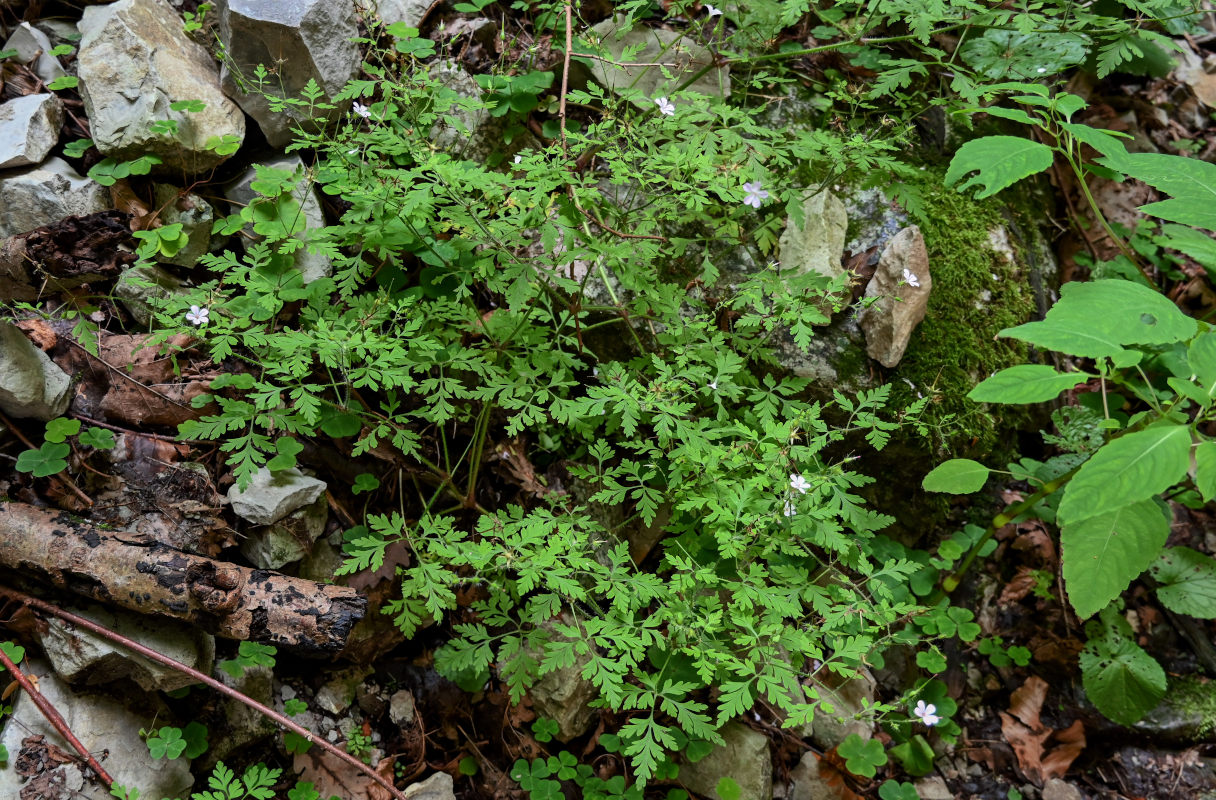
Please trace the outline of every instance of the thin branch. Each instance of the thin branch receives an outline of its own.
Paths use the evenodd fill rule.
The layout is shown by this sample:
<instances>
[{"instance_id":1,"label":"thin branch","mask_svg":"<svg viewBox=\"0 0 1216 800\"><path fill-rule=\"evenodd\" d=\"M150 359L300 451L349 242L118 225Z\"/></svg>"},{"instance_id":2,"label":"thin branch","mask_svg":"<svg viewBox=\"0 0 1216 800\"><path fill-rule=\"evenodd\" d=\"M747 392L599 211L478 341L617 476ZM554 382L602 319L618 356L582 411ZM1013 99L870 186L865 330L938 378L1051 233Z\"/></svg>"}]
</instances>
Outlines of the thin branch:
<instances>
[{"instance_id":1,"label":"thin branch","mask_svg":"<svg viewBox=\"0 0 1216 800\"><path fill-rule=\"evenodd\" d=\"M44 613L51 614L118 644L137 654L178 671L205 685L253 709L282 727L293 732L358 770L389 791L395 799L406 800L406 796L388 781L363 762L263 704L203 673L127 638L87 619L63 610L42 600L5 586L0 586L0 596L28 605Z\"/></svg>"},{"instance_id":2,"label":"thin branch","mask_svg":"<svg viewBox=\"0 0 1216 800\"><path fill-rule=\"evenodd\" d=\"M55 707L39 691L30 680L16 665L4 650L0 647L0 662L10 671L17 682L47 720L66 741L78 752L90 769L94 771L107 790L111 789L114 781L73 733Z\"/></svg>"},{"instance_id":3,"label":"thin branch","mask_svg":"<svg viewBox=\"0 0 1216 800\"><path fill-rule=\"evenodd\" d=\"M566 97L568 92L570 64L572 45L572 6L573 0L565 0L565 52L563 61L562 84L561 88L559 112L561 142L564 155L568 158L569 154L566 131L567 117Z\"/></svg>"}]
</instances>

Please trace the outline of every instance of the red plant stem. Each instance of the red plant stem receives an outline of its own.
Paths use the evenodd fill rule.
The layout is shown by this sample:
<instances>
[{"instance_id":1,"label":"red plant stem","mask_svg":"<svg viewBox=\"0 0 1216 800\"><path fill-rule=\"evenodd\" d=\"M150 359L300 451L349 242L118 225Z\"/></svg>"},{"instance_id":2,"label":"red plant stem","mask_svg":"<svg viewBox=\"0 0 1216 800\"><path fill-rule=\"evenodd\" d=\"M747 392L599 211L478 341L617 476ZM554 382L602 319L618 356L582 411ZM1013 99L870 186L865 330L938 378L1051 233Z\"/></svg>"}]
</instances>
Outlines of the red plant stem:
<instances>
[{"instance_id":1,"label":"red plant stem","mask_svg":"<svg viewBox=\"0 0 1216 800\"><path fill-rule=\"evenodd\" d=\"M399 800L406 800L406 796L369 766L309 731L285 716L240 692L203 673L114 632L92 621L61 609L49 603L8 587L0 586L0 595L58 617L116 643L144 657L174 669L251 708L283 727L301 736L307 741L316 745L363 773L390 792L393 797Z\"/></svg>"},{"instance_id":2,"label":"red plant stem","mask_svg":"<svg viewBox=\"0 0 1216 800\"><path fill-rule=\"evenodd\" d=\"M38 690L29 679L16 665L4 650L0 647L0 661L12 674L22 689L35 704L46 719L67 742L79 753L90 769L94 771L108 791L113 786L113 779L100 765L69 728L66 722L53 705Z\"/></svg>"}]
</instances>

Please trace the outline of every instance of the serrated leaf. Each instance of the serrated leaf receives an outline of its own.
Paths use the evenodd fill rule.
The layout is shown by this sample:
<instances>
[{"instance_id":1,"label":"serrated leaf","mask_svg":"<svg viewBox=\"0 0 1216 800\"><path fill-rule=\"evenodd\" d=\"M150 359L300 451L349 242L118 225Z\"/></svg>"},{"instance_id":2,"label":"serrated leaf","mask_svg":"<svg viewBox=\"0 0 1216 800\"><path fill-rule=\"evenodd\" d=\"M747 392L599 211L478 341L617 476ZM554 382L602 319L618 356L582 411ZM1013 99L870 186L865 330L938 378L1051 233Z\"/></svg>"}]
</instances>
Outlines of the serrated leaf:
<instances>
[{"instance_id":1,"label":"serrated leaf","mask_svg":"<svg viewBox=\"0 0 1216 800\"><path fill-rule=\"evenodd\" d=\"M961 192L975 185L984 187L975 197L981 199L991 196L1024 178L1050 168L1054 158L1054 151L1046 145L1029 139L1007 136L989 136L967 142L954 154L944 179L946 185L952 185L973 171L978 173L957 188Z\"/></svg>"},{"instance_id":2,"label":"serrated leaf","mask_svg":"<svg viewBox=\"0 0 1216 800\"><path fill-rule=\"evenodd\" d=\"M1085 59L1087 51L1087 40L1078 34L1033 32L1029 33L993 28L986 31L980 36L968 39L960 49L960 55L967 64L990 80L1017 79L1034 81L1055 74L1079 63Z\"/></svg>"},{"instance_id":3,"label":"serrated leaf","mask_svg":"<svg viewBox=\"0 0 1216 800\"><path fill-rule=\"evenodd\" d=\"M1158 582L1157 597L1171 611L1189 616L1206 619L1216 618L1216 561L1210 557L1187 547L1175 547L1165 550L1151 568L1153 578Z\"/></svg>"},{"instance_id":4,"label":"serrated leaf","mask_svg":"<svg viewBox=\"0 0 1216 800\"><path fill-rule=\"evenodd\" d=\"M1216 498L1216 442L1204 441L1197 445L1193 454L1195 461L1195 474L1194 483L1204 500L1208 502Z\"/></svg>"},{"instance_id":5,"label":"serrated leaf","mask_svg":"<svg viewBox=\"0 0 1216 800\"><path fill-rule=\"evenodd\" d=\"M1129 584L1154 562L1169 535L1169 521L1155 500L1149 499L1089 517L1063 527L1061 533L1063 577L1068 598L1078 616L1084 619L1101 610L1126 589Z\"/></svg>"},{"instance_id":6,"label":"serrated leaf","mask_svg":"<svg viewBox=\"0 0 1216 800\"><path fill-rule=\"evenodd\" d=\"M1108 718L1123 725L1131 725L1138 721L1164 697L1167 684L1165 672L1158 663L1141 648L1127 637L1113 631L1104 636L1092 636L1080 654L1083 686L1090 701ZM1087 632L1099 627L1095 622L1087 626Z\"/></svg>"},{"instance_id":7,"label":"serrated leaf","mask_svg":"<svg viewBox=\"0 0 1216 800\"><path fill-rule=\"evenodd\" d=\"M1161 226L1160 233L1152 240L1157 244L1180 252L1192 258L1212 274L1216 271L1216 240L1206 233L1187 226L1175 224L1166 224Z\"/></svg>"},{"instance_id":8,"label":"serrated leaf","mask_svg":"<svg viewBox=\"0 0 1216 800\"><path fill-rule=\"evenodd\" d=\"M1150 498L1164 491L1182 479L1189 467L1190 431L1185 425L1163 424L1119 437L1100 448L1079 470L1066 487L1057 512L1058 521L1066 525Z\"/></svg>"},{"instance_id":9,"label":"serrated leaf","mask_svg":"<svg viewBox=\"0 0 1216 800\"><path fill-rule=\"evenodd\" d=\"M1084 373L1060 373L1048 365L1028 365L1015 366L1000 371L980 383L969 392L967 397L976 402L1015 404L1042 402L1053 399L1062 392L1071 389L1095 376Z\"/></svg>"},{"instance_id":10,"label":"serrated leaf","mask_svg":"<svg viewBox=\"0 0 1216 800\"><path fill-rule=\"evenodd\" d=\"M1136 153L1100 159L1099 163L1121 172L1169 195L1170 199L1148 204L1139 208L1142 212L1173 222L1200 227L1210 230L1216 229L1216 165L1199 159L1156 153Z\"/></svg>"},{"instance_id":11,"label":"serrated leaf","mask_svg":"<svg viewBox=\"0 0 1216 800\"><path fill-rule=\"evenodd\" d=\"M927 491L955 494L968 494L979 490L987 480L990 470L978 462L968 459L952 459L941 464L926 475L922 482L922 487Z\"/></svg>"},{"instance_id":12,"label":"serrated leaf","mask_svg":"<svg viewBox=\"0 0 1216 800\"><path fill-rule=\"evenodd\" d=\"M1087 358L1118 357L1125 355L1124 346L1136 344L1166 344L1189 340L1195 333L1198 323L1185 315L1168 299L1150 288L1129 281L1109 279L1084 283L1072 281L1062 287L1060 300L1050 309L1043 320L1001 330L999 336L1019 339L1042 348Z\"/></svg>"}]
</instances>

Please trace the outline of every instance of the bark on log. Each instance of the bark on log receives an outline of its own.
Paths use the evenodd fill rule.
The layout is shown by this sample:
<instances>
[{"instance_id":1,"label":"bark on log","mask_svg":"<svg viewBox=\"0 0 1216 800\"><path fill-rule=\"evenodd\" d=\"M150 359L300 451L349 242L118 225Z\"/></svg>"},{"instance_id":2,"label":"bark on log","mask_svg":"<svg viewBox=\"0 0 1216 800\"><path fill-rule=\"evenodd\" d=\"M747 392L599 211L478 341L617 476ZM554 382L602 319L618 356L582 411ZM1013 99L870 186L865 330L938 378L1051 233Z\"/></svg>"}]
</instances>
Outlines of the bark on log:
<instances>
[{"instance_id":1,"label":"bark on log","mask_svg":"<svg viewBox=\"0 0 1216 800\"><path fill-rule=\"evenodd\" d=\"M0 504L0 565L91 598L142 613L156 614L189 621L218 636L326 653L342 649L352 627L366 613L366 599L352 589L212 560L164 545L139 534L101 530L66 513L41 509L22 503Z\"/></svg>"}]
</instances>

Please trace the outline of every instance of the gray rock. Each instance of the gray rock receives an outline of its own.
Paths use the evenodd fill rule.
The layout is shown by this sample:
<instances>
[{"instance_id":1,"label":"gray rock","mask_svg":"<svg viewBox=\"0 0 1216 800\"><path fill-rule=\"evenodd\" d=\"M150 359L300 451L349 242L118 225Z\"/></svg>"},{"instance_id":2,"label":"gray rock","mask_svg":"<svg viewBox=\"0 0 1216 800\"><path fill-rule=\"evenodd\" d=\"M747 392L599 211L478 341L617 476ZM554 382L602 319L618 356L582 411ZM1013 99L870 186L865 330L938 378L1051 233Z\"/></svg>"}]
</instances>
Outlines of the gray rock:
<instances>
[{"instance_id":1,"label":"gray rock","mask_svg":"<svg viewBox=\"0 0 1216 800\"><path fill-rule=\"evenodd\" d=\"M408 27L418 28L431 5L433 5L433 0L380 0L369 3L370 9L382 22L386 26L401 22Z\"/></svg>"},{"instance_id":2,"label":"gray rock","mask_svg":"<svg viewBox=\"0 0 1216 800\"><path fill-rule=\"evenodd\" d=\"M63 104L54 94L36 94L15 98L0 105L0 168L22 167L39 164L57 143L64 116Z\"/></svg>"},{"instance_id":3,"label":"gray rock","mask_svg":"<svg viewBox=\"0 0 1216 800\"><path fill-rule=\"evenodd\" d=\"M954 800L955 795L941 776L929 776L915 781L915 787L920 800ZM1048 800L1045 795L1043 800ZM1056 800L1064 800L1062 797Z\"/></svg>"},{"instance_id":4,"label":"gray rock","mask_svg":"<svg viewBox=\"0 0 1216 800\"><path fill-rule=\"evenodd\" d=\"M455 800L454 781L450 774L439 772L425 780L411 785L402 791L408 800Z\"/></svg>"},{"instance_id":5,"label":"gray rock","mask_svg":"<svg viewBox=\"0 0 1216 800\"><path fill-rule=\"evenodd\" d=\"M114 295L119 299L135 321L146 327L150 325L154 306L158 301L162 301L175 294L187 292L182 281L161 267L153 265L131 267L123 271L115 283L113 289Z\"/></svg>"},{"instance_id":6,"label":"gray rock","mask_svg":"<svg viewBox=\"0 0 1216 800\"><path fill-rule=\"evenodd\" d=\"M806 752L795 768L791 771L790 776L791 781L786 796L786 800L838 800L840 796L838 789L819 775L819 756L813 752Z\"/></svg>"},{"instance_id":7,"label":"gray rock","mask_svg":"<svg viewBox=\"0 0 1216 800\"><path fill-rule=\"evenodd\" d=\"M64 414L71 400L71 379L45 353L33 345L20 329L8 322L0 322L0 407L9 417L38 419L48 421Z\"/></svg>"},{"instance_id":8,"label":"gray rock","mask_svg":"<svg viewBox=\"0 0 1216 800\"><path fill-rule=\"evenodd\" d=\"M360 62L358 46L351 40L358 35L353 0L221 0L217 5L220 38L228 57L221 74L225 89L258 124L270 145L281 149L294 139L292 128L309 121L307 111L290 105L281 111L271 111L267 96L296 98L311 78L324 93L319 102L329 102L357 72ZM256 86L255 70L261 64L271 73L263 86ZM349 106L331 111L328 119L335 119L350 110Z\"/></svg>"},{"instance_id":9,"label":"gray rock","mask_svg":"<svg viewBox=\"0 0 1216 800\"><path fill-rule=\"evenodd\" d=\"M433 126L430 133L431 141L438 147L460 157L482 161L501 144L501 127L488 109L481 105L473 108L463 108L458 105L460 101L470 99L481 100L481 89L463 66L453 60L441 60L431 65L431 75L446 89L453 93L445 113L457 122L444 121Z\"/></svg>"},{"instance_id":10,"label":"gray rock","mask_svg":"<svg viewBox=\"0 0 1216 800\"><path fill-rule=\"evenodd\" d=\"M59 676L72 684L98 685L129 678L146 691L172 691L194 683L189 676L133 653L86 630L75 628L55 618L47 618L45 630L38 632L39 643ZM189 624L91 605L69 610L204 673L210 672L214 656L214 638Z\"/></svg>"},{"instance_id":11,"label":"gray rock","mask_svg":"<svg viewBox=\"0 0 1216 800\"><path fill-rule=\"evenodd\" d=\"M590 69L593 79L604 87L617 92L631 91L631 102L643 109L654 111L656 98L670 96L691 76L712 63L712 54L694 41L668 29L636 25L631 29L624 28L624 16L607 19L592 27L590 32L617 60L632 63L663 63L668 67L624 67L602 61L593 61ZM724 97L730 94L729 70L725 65L709 70L684 90L711 96ZM619 58L627 49L630 55L628 59Z\"/></svg>"},{"instance_id":12,"label":"gray rock","mask_svg":"<svg viewBox=\"0 0 1216 800\"><path fill-rule=\"evenodd\" d=\"M555 670L544 675L528 691L538 715L552 719L559 725L556 738L563 742L567 742L585 732L596 712L588 704L599 696L599 692L590 681L582 677L580 672L590 660L589 653L577 657L572 665Z\"/></svg>"},{"instance_id":13,"label":"gray rock","mask_svg":"<svg viewBox=\"0 0 1216 800\"><path fill-rule=\"evenodd\" d=\"M305 475L295 468L273 472L264 467L255 473L249 486L243 491L235 484L229 489L227 496L236 514L253 523L263 525L271 525L296 510L316 501L326 489L325 482Z\"/></svg>"},{"instance_id":14,"label":"gray rock","mask_svg":"<svg viewBox=\"0 0 1216 800\"><path fill-rule=\"evenodd\" d=\"M259 568L277 570L288 564L301 560L310 552L314 543L324 531L328 520L328 502L323 496L313 503L289 514L278 522L249 532L240 547L241 553Z\"/></svg>"},{"instance_id":15,"label":"gray rock","mask_svg":"<svg viewBox=\"0 0 1216 800\"><path fill-rule=\"evenodd\" d=\"M896 366L905 352L912 333L925 316L932 287L932 282L924 239L918 226L910 226L892 238L883 252L874 275L865 291L866 297L879 299L861 312L859 322L866 336L868 354L888 368Z\"/></svg>"},{"instance_id":16,"label":"gray rock","mask_svg":"<svg viewBox=\"0 0 1216 800\"><path fill-rule=\"evenodd\" d=\"M185 759L153 759L138 731L165 723L163 715L158 721L154 714L136 715L108 697L75 694L41 661L28 659L22 665L28 673L38 676L40 691L59 712L86 749L100 757L102 763L117 784L138 789L143 798L177 797L192 787L193 779ZM27 779L17 773L16 766L24 755L38 764L38 746L30 737L44 736L46 742L70 753L76 752L59 735L24 692L19 692L15 702L13 716L6 721L0 744L7 748L9 760L0 773L0 798L72 798L76 800L114 800L100 783L85 780L75 762L60 764L51 760L50 768Z\"/></svg>"},{"instance_id":17,"label":"gray rock","mask_svg":"<svg viewBox=\"0 0 1216 800\"><path fill-rule=\"evenodd\" d=\"M315 542L310 552L300 562L296 569L296 574L300 577L321 582L333 581L337 568L346 560L341 551L326 539L322 539Z\"/></svg>"},{"instance_id":18,"label":"gray rock","mask_svg":"<svg viewBox=\"0 0 1216 800\"><path fill-rule=\"evenodd\" d=\"M1203 58L1192 49L1187 41L1177 39L1176 44L1181 50L1174 55L1177 65L1171 76L1190 87L1199 101L1209 108L1216 108L1216 60L1210 56Z\"/></svg>"},{"instance_id":19,"label":"gray rock","mask_svg":"<svg viewBox=\"0 0 1216 800\"><path fill-rule=\"evenodd\" d=\"M27 22L21 22L0 48L0 50L16 50L15 60L19 63L30 65L32 70L45 84L67 74L56 57L49 55L52 45L47 35Z\"/></svg>"},{"instance_id":20,"label":"gray rock","mask_svg":"<svg viewBox=\"0 0 1216 800\"><path fill-rule=\"evenodd\" d=\"M306 231L296 234L297 238L304 238L308 230L323 227L325 223L323 211L314 189L301 178L293 190L293 196L300 205L306 225ZM302 273L305 284L332 274L332 263L328 257L308 252L305 246L294 253L296 267ZM236 205L246 206L263 199L251 186L257 177L256 167L250 167L245 173L225 187L225 196ZM304 165L298 156L290 155L262 162L263 167L292 173L298 176L303 175ZM245 231L255 238L260 238L249 225Z\"/></svg>"},{"instance_id":21,"label":"gray rock","mask_svg":"<svg viewBox=\"0 0 1216 800\"><path fill-rule=\"evenodd\" d=\"M894 236L908 225L909 216L898 204L891 201L880 188L850 190L841 197L853 234L845 246L845 252L852 256L867 250L874 251L867 263L874 266L888 243Z\"/></svg>"},{"instance_id":22,"label":"gray rock","mask_svg":"<svg viewBox=\"0 0 1216 800\"><path fill-rule=\"evenodd\" d=\"M108 190L88 179L81 176L66 162L53 156L39 166L4 174L0 179L0 238L26 232L73 215L87 215L111 208Z\"/></svg>"},{"instance_id":23,"label":"gray rock","mask_svg":"<svg viewBox=\"0 0 1216 800\"><path fill-rule=\"evenodd\" d=\"M66 43L73 44L79 42L80 34L76 22L65 19L42 19L34 23L34 28L45 34L50 40L53 45Z\"/></svg>"},{"instance_id":24,"label":"gray rock","mask_svg":"<svg viewBox=\"0 0 1216 800\"><path fill-rule=\"evenodd\" d=\"M224 736L212 736L209 742L209 749L200 759L201 763L196 765L209 769L217 762L223 760L228 761L231 754L243 752L248 747L276 734L279 730L276 724L254 709L239 701L225 696L220 702L218 717L224 721ZM219 668L213 671L212 676L226 685L269 707L275 706L274 680L272 668L263 666L247 667L241 677L235 678ZM298 723L306 727L316 724L311 720L305 721L304 713L292 718ZM282 711L282 703L277 708Z\"/></svg>"},{"instance_id":25,"label":"gray rock","mask_svg":"<svg viewBox=\"0 0 1216 800\"><path fill-rule=\"evenodd\" d=\"M389 700L389 717L393 724L399 727L412 726L416 716L416 705L412 693L403 689L394 693Z\"/></svg>"},{"instance_id":26,"label":"gray rock","mask_svg":"<svg viewBox=\"0 0 1216 800\"><path fill-rule=\"evenodd\" d=\"M737 722L730 722L719 731L726 742L695 763L681 765L679 776L681 783L692 792L713 800L722 800L716 789L720 779L730 777L741 789L740 800L769 800L773 795L771 759L768 739L762 734Z\"/></svg>"},{"instance_id":27,"label":"gray rock","mask_svg":"<svg viewBox=\"0 0 1216 800\"><path fill-rule=\"evenodd\" d=\"M873 721L858 720L854 718L875 702L876 682L869 670L863 668L856 677L842 680L841 686L831 687L819 683L815 687L820 699L820 704L814 715L809 736L813 743L824 750L836 747L850 735L856 733L865 741L873 736ZM829 705L833 710L827 711Z\"/></svg>"},{"instance_id":28,"label":"gray rock","mask_svg":"<svg viewBox=\"0 0 1216 800\"><path fill-rule=\"evenodd\" d=\"M357 666L332 674L329 680L318 690L315 699L318 706L331 714L340 715L354 703L360 684L373 672L370 667Z\"/></svg>"},{"instance_id":29,"label":"gray rock","mask_svg":"<svg viewBox=\"0 0 1216 800\"><path fill-rule=\"evenodd\" d=\"M814 272L829 278L837 278L845 273L842 262L848 218L844 203L829 190L825 189L806 198L803 205L804 218L801 227L793 217L787 219L786 227L779 239L781 271L794 270L799 274Z\"/></svg>"},{"instance_id":30,"label":"gray rock","mask_svg":"<svg viewBox=\"0 0 1216 800\"><path fill-rule=\"evenodd\" d=\"M1044 786L1042 790L1042 800L1084 800L1084 796L1078 788L1072 784L1059 778L1051 778ZM935 800L922 794L922 800Z\"/></svg>"},{"instance_id":31,"label":"gray rock","mask_svg":"<svg viewBox=\"0 0 1216 800\"><path fill-rule=\"evenodd\" d=\"M213 207L199 195L192 193L183 193L176 187L158 183L154 188L155 209L160 210L160 220L163 225L181 224L189 242L174 255L163 259L165 262L185 267L193 267L201 256L208 252L211 239L211 230L215 215Z\"/></svg>"},{"instance_id":32,"label":"gray rock","mask_svg":"<svg viewBox=\"0 0 1216 800\"><path fill-rule=\"evenodd\" d=\"M152 153L163 161L156 171L192 174L206 173L227 158L207 148L210 139L231 135L243 140L246 127L240 109L221 92L216 64L203 47L185 35L181 18L164 0L119 0L108 5L87 7L79 26L82 36L77 60L81 90L94 141L100 152L121 161ZM199 100L205 107L198 112L172 111L171 102ZM164 119L178 122L177 134L153 132L151 124Z\"/></svg>"}]
</instances>

